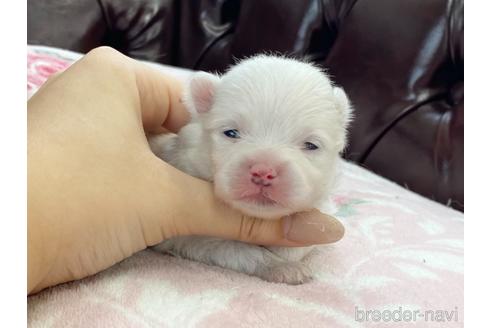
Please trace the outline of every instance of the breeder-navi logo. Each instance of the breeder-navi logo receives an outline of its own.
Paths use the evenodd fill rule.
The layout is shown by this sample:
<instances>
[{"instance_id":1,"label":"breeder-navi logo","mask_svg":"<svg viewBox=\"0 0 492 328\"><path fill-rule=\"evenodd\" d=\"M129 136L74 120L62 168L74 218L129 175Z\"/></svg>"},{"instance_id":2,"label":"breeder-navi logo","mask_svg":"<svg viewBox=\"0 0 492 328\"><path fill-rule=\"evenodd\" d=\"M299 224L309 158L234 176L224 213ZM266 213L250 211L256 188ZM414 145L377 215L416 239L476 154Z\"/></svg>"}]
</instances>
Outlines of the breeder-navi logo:
<instances>
[{"instance_id":1,"label":"breeder-navi logo","mask_svg":"<svg viewBox=\"0 0 492 328\"><path fill-rule=\"evenodd\" d=\"M443 322L458 321L458 310L456 306L453 311L443 310L424 310L426 311L403 309L401 306L394 310L384 309L386 310L365 310L359 309L356 305L355 310L355 320L359 322L409 322L413 321L438 322Z\"/></svg>"}]
</instances>

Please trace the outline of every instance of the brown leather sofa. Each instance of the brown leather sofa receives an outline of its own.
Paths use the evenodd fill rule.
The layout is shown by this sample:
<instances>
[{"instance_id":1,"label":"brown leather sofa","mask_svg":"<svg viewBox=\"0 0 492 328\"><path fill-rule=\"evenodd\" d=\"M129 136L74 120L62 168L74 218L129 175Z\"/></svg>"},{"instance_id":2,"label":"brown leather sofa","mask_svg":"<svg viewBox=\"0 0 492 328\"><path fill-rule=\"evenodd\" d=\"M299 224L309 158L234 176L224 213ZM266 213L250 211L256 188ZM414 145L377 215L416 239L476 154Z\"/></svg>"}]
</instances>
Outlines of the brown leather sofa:
<instances>
[{"instance_id":1,"label":"brown leather sofa","mask_svg":"<svg viewBox=\"0 0 492 328\"><path fill-rule=\"evenodd\" d=\"M463 0L225 0L98 0L29 0L28 5L28 43L53 46L84 52L101 45L109 45L135 58L195 69L223 71L237 58L267 51L307 58L327 68L337 84L343 86L353 103L356 115L350 131L349 145L344 156L375 172L430 198L463 210L464 126L464 45Z\"/></svg>"}]
</instances>

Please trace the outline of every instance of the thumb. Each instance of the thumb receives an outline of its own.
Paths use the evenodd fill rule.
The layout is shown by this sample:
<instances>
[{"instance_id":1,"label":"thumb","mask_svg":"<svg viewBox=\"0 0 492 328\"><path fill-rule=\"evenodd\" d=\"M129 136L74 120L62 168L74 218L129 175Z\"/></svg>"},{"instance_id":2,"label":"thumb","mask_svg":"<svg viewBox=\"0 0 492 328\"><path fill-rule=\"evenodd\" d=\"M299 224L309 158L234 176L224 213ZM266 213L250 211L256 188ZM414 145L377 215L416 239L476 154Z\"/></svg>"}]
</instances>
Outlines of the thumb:
<instances>
[{"instance_id":1,"label":"thumb","mask_svg":"<svg viewBox=\"0 0 492 328\"><path fill-rule=\"evenodd\" d=\"M344 236L344 228L340 221L317 210L296 213L286 217L275 219L262 219L248 216L230 207L215 197L212 183L195 178L173 168L167 167L173 174L166 174L169 183L174 186L173 199L174 217L172 224L172 231L163 227L160 231L168 231L166 238L179 235L199 235L217 237L237 240L250 243L274 246L307 246L317 244L324 244L336 242Z\"/></svg>"},{"instance_id":2,"label":"thumb","mask_svg":"<svg viewBox=\"0 0 492 328\"><path fill-rule=\"evenodd\" d=\"M245 215L233 209L228 208L226 209L220 209L217 214L210 218L212 225L199 226L200 231L197 231L193 234L201 234L215 236L227 239L233 239L249 243L271 246L307 246L319 244L326 244L335 242L341 239L344 234L344 228L340 221L331 216L324 214L317 210L296 213L279 219L262 219ZM219 225L223 228L218 230L208 228Z\"/></svg>"}]
</instances>

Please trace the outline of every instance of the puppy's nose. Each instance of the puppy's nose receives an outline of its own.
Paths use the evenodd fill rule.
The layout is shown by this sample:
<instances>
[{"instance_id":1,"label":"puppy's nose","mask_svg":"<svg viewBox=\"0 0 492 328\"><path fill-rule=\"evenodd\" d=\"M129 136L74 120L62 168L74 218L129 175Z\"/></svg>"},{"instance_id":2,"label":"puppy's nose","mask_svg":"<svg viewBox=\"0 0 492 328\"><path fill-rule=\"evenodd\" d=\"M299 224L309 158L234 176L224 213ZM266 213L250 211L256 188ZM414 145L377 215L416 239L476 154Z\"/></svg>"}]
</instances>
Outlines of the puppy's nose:
<instances>
[{"instance_id":1,"label":"puppy's nose","mask_svg":"<svg viewBox=\"0 0 492 328\"><path fill-rule=\"evenodd\" d=\"M260 164L255 164L250 168L251 180L254 184L266 186L270 185L272 180L273 180L277 177L277 173L275 169L272 167L268 165L259 163Z\"/></svg>"}]
</instances>

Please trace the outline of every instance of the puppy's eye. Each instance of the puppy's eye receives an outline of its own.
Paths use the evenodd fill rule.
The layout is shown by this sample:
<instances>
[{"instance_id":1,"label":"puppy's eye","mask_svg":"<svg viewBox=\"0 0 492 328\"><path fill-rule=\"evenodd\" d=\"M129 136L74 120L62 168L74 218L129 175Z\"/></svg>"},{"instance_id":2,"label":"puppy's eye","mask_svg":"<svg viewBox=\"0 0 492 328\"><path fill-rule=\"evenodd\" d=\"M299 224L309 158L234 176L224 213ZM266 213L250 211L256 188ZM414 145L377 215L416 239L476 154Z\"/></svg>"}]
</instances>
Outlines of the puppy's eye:
<instances>
[{"instance_id":1,"label":"puppy's eye","mask_svg":"<svg viewBox=\"0 0 492 328\"><path fill-rule=\"evenodd\" d=\"M307 150L315 150L319 148L318 146L310 142L305 142L304 145L304 149Z\"/></svg>"},{"instance_id":2,"label":"puppy's eye","mask_svg":"<svg viewBox=\"0 0 492 328\"><path fill-rule=\"evenodd\" d=\"M236 129L230 129L232 130L227 130L222 133L229 138L237 139L240 138L240 135L238 130Z\"/></svg>"}]
</instances>

